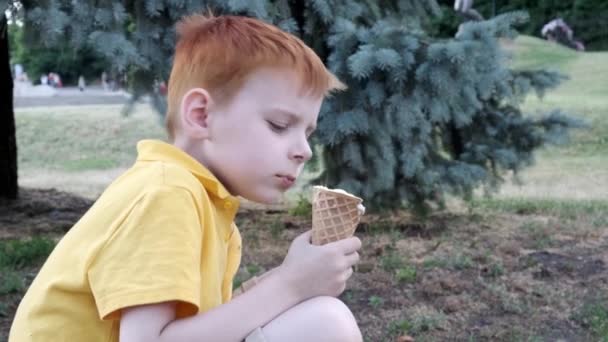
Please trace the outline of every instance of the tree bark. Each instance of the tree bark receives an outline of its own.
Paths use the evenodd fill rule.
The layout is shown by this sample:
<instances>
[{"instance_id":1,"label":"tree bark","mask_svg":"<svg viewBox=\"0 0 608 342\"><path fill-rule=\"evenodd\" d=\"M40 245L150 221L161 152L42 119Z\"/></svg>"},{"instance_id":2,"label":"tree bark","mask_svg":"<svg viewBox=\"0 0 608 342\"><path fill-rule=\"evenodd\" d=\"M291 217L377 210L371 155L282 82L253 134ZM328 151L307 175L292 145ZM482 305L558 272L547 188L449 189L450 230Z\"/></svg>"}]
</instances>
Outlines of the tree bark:
<instances>
[{"instance_id":1,"label":"tree bark","mask_svg":"<svg viewBox=\"0 0 608 342\"><path fill-rule=\"evenodd\" d=\"M8 29L8 23L5 14L1 12L0 23L0 198L16 199L18 195L17 172L17 152L13 100L13 82L10 64L10 59Z\"/></svg>"}]
</instances>

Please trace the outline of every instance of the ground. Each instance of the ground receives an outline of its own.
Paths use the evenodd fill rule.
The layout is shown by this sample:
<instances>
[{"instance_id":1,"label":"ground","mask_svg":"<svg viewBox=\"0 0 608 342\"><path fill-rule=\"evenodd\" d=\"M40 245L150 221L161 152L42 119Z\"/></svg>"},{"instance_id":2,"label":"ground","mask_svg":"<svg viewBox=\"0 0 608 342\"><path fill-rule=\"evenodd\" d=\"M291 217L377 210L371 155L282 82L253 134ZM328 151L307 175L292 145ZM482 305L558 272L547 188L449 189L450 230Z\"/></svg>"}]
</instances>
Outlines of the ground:
<instances>
[{"instance_id":1,"label":"ground","mask_svg":"<svg viewBox=\"0 0 608 342\"><path fill-rule=\"evenodd\" d=\"M518 175L525 185L507 182L492 199L477 195L471 203L455 203L425 219L415 219L407 211L366 215L356 234L363 240L362 259L341 298L353 311L367 341L599 341L608 342L608 149L607 90L608 52L578 53L529 37L522 37L509 47L516 54L514 67L554 67L570 76L570 80L540 100L530 97L523 106L530 115L539 115L557 107L587 120L590 128L573 133L571 144L539 150L536 164ZM130 116L122 116L119 98L97 102L68 92L72 106L57 98L51 100L19 99L16 111L21 197L18 202L0 202L0 341L4 341L18 302L54 245L86 210L106 186L134 161L136 141L145 138L162 138L163 132L157 116L145 105L137 106ZM280 264L293 238L310 227L310 206L299 199L304 189L301 182L284 204L272 208L244 205L237 218L244 240L243 260L235 285Z\"/></svg>"},{"instance_id":2,"label":"ground","mask_svg":"<svg viewBox=\"0 0 608 342\"><path fill-rule=\"evenodd\" d=\"M357 232L363 243L361 261L341 298L353 311L367 341L407 341L406 335L418 341L587 341L608 340L608 214L589 205L561 215L533 206L498 210L480 204L465 212L438 213L420 222L405 212L395 212L389 215L366 215ZM14 258L17 248L10 248L7 242L17 238L27 242L31 236L53 242L60 238L91 204L91 200L52 190L21 189L21 200L0 205L0 236L5 244L0 246L0 261ZM310 212L306 204L300 204L299 210L277 210L247 209L240 212L236 220L243 235L244 253L236 284L280 264L293 238L311 226ZM15 267L15 273L27 282L18 286L3 286L0 290L0 340L5 340L14 312L28 282L32 280L44 258L27 258L34 261ZM12 276L12 270L1 277Z\"/></svg>"}]
</instances>

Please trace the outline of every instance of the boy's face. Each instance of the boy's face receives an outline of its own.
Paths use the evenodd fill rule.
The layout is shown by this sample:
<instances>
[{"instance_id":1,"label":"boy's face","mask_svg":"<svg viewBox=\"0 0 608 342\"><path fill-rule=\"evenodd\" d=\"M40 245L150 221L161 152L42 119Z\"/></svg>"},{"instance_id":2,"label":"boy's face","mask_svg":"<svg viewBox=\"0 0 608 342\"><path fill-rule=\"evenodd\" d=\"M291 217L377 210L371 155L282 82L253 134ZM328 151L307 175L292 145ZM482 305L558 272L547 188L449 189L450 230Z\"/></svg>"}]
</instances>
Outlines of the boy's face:
<instances>
[{"instance_id":1,"label":"boy's face","mask_svg":"<svg viewBox=\"0 0 608 342\"><path fill-rule=\"evenodd\" d=\"M255 71L245 82L240 90L229 103L221 106L210 106L208 116L208 137L201 141L198 160L208 167L230 192L256 202L271 203L280 199L282 194L291 187L312 155L308 140L315 128L323 98L299 94L299 85L294 74L287 70L265 68Z\"/></svg>"}]
</instances>

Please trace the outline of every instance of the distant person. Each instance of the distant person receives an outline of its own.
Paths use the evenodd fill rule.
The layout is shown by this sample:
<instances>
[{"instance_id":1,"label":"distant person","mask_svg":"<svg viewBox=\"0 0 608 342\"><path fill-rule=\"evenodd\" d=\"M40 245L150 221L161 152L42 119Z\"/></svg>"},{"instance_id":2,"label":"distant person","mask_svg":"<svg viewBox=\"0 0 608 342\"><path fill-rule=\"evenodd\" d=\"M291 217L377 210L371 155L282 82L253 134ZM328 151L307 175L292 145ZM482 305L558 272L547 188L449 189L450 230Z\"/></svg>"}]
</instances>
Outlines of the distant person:
<instances>
[{"instance_id":1,"label":"distant person","mask_svg":"<svg viewBox=\"0 0 608 342\"><path fill-rule=\"evenodd\" d=\"M78 87L81 92L83 92L84 91L86 86L84 77L81 75L78 80Z\"/></svg>"},{"instance_id":2,"label":"distant person","mask_svg":"<svg viewBox=\"0 0 608 342\"><path fill-rule=\"evenodd\" d=\"M101 75L101 80L102 86L105 92L109 90L108 83L107 74L104 70Z\"/></svg>"},{"instance_id":3,"label":"distant person","mask_svg":"<svg viewBox=\"0 0 608 342\"><path fill-rule=\"evenodd\" d=\"M54 72L50 72L48 76L49 84L54 87L57 88L63 87L62 86L62 82L60 77L59 74L58 74Z\"/></svg>"},{"instance_id":4,"label":"distant person","mask_svg":"<svg viewBox=\"0 0 608 342\"><path fill-rule=\"evenodd\" d=\"M56 87L60 88L64 87L63 86L62 80L59 74L57 73L54 74L55 77Z\"/></svg>"},{"instance_id":5,"label":"distant person","mask_svg":"<svg viewBox=\"0 0 608 342\"><path fill-rule=\"evenodd\" d=\"M473 0L456 0L454 3L454 10L458 13L465 18L466 21L480 21L484 20L483 16L473 8Z\"/></svg>"},{"instance_id":6,"label":"distant person","mask_svg":"<svg viewBox=\"0 0 608 342\"><path fill-rule=\"evenodd\" d=\"M584 51L585 49L584 44L580 41L575 39L573 31L562 18L556 18L545 24L541 30L541 35L546 39L579 51Z\"/></svg>"},{"instance_id":7,"label":"distant person","mask_svg":"<svg viewBox=\"0 0 608 342\"><path fill-rule=\"evenodd\" d=\"M23 66L20 64L15 64L14 69L14 78L18 80L20 80L24 71L23 70Z\"/></svg>"}]
</instances>

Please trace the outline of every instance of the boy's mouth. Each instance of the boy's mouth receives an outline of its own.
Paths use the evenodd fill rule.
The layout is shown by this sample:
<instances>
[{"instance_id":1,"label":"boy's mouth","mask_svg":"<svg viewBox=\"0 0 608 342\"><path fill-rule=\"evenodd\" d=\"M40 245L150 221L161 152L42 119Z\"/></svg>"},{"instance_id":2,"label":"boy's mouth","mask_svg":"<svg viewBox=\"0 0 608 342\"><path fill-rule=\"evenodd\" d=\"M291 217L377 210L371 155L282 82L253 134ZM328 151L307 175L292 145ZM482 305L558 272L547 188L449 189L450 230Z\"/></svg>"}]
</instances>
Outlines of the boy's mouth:
<instances>
[{"instance_id":1,"label":"boy's mouth","mask_svg":"<svg viewBox=\"0 0 608 342\"><path fill-rule=\"evenodd\" d=\"M286 175L276 175L279 181L279 185L284 188L287 189L294 185L296 178L292 176Z\"/></svg>"}]
</instances>

